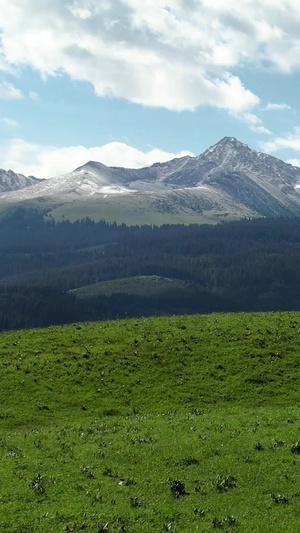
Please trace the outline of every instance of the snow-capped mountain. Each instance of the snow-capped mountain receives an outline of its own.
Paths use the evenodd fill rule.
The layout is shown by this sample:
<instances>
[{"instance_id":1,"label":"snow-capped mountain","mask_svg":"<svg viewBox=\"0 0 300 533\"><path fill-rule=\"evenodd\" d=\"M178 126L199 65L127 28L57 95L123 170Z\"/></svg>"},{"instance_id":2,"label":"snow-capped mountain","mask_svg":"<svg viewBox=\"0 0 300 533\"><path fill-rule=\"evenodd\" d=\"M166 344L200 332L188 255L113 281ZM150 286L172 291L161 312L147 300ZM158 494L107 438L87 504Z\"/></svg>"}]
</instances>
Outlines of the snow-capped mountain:
<instances>
[{"instance_id":1,"label":"snow-capped mountain","mask_svg":"<svg viewBox=\"0 0 300 533\"><path fill-rule=\"evenodd\" d=\"M16 173L11 170L6 171L0 168L0 192L13 191L19 190L33 185L41 181L36 178L32 176L27 177L22 174Z\"/></svg>"},{"instance_id":2,"label":"snow-capped mountain","mask_svg":"<svg viewBox=\"0 0 300 533\"><path fill-rule=\"evenodd\" d=\"M138 169L130 169L119 167L108 167L98 162L89 162L70 173L39 182L15 192L0 193L0 201L17 201L40 197L49 197L64 202L79 200L87 200L92 197L101 199L118 195L130 195L140 201L141 194L158 194L161 202L166 194L169 200L171 191L189 191L189 199L193 191L198 195L208 196L212 202L215 197L219 206L222 194L228 205L229 198L242 210L264 216L300 215L300 168L288 164L272 156L252 150L246 145L231 137L226 137L197 157L186 156L163 163L157 163L149 167Z\"/></svg>"}]
</instances>

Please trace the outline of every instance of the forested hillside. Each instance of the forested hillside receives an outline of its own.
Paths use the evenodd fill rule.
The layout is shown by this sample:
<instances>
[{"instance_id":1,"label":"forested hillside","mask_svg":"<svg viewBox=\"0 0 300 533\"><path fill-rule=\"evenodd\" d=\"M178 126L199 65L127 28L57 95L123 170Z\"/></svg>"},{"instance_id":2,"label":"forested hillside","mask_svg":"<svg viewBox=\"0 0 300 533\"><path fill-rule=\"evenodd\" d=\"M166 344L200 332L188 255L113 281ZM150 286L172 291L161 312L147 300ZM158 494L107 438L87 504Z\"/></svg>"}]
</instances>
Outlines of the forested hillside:
<instances>
[{"instance_id":1,"label":"forested hillside","mask_svg":"<svg viewBox=\"0 0 300 533\"><path fill-rule=\"evenodd\" d=\"M300 219L259 219L228 223L215 226L177 225L131 227L86 219L72 223L66 220L58 223L36 210L19 209L0 220L0 329L20 328L98 319L169 314L187 314L217 311L300 310ZM120 281L125 279L128 289L120 288ZM143 291L139 290L143 277ZM158 291L158 282L162 288Z\"/></svg>"}]
</instances>

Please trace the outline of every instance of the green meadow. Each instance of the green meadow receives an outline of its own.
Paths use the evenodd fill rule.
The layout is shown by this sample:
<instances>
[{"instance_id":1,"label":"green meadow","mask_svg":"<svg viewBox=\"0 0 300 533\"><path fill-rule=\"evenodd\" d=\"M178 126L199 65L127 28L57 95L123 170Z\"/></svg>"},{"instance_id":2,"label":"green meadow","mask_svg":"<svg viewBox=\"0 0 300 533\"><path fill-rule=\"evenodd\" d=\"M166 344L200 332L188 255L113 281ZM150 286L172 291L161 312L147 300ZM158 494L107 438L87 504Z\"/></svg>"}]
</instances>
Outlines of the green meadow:
<instances>
[{"instance_id":1,"label":"green meadow","mask_svg":"<svg viewBox=\"0 0 300 533\"><path fill-rule=\"evenodd\" d=\"M93 220L97 221L102 220L113 223L132 225L154 224L160 226L164 224L215 224L221 220L234 220L242 217L235 216L226 212L220 212L216 209L196 212L189 210L186 212L180 210L168 211L168 209L157 209L157 206L151 204L148 198L140 198L140 205L136 206L131 200L131 198L115 197L108 199L81 201L66 203L60 206L52 208L51 217L58 222L64 220L69 220L73 222L87 216Z\"/></svg>"},{"instance_id":2,"label":"green meadow","mask_svg":"<svg viewBox=\"0 0 300 533\"><path fill-rule=\"evenodd\" d=\"M300 531L300 313L286 313L223 314L153 318L79 324L35 330L5 332L0 334L0 418L1 422L0 451L1 485L0 490L0 530L10 533L46 532L131 533L170 532L185 533L219 531L276 533Z\"/></svg>"},{"instance_id":3,"label":"green meadow","mask_svg":"<svg viewBox=\"0 0 300 533\"><path fill-rule=\"evenodd\" d=\"M99 296L110 296L113 294L117 294L136 295L146 297L151 295L152 298L165 298L174 293L179 297L191 296L194 288L195 287L189 288L184 280L162 277L153 275L151 276L134 276L126 278L121 278L89 285L70 291L75 294L77 298L84 299Z\"/></svg>"}]
</instances>

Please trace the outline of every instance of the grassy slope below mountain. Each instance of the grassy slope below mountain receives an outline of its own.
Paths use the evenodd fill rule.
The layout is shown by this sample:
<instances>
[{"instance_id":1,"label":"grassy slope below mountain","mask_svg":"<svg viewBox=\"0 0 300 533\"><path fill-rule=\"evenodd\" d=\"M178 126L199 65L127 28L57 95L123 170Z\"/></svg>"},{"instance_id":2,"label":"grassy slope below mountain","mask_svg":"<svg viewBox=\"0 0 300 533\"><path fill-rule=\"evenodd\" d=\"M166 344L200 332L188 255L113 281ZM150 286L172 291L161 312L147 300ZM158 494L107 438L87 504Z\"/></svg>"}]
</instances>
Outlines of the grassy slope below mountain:
<instances>
[{"instance_id":1,"label":"grassy slope below mountain","mask_svg":"<svg viewBox=\"0 0 300 533\"><path fill-rule=\"evenodd\" d=\"M109 222L125 223L131 225L154 224L158 225L167 224L214 223L225 220L233 220L247 217L251 218L257 216L257 213L234 201L228 196L218 191L207 190L203 188L190 190L186 189L161 193L134 193L126 195L118 195L80 200L63 204L51 210L51 216L56 220L68 219L72 221L83 218L87 216L93 220L105 220Z\"/></svg>"},{"instance_id":2,"label":"grassy slope below mountain","mask_svg":"<svg viewBox=\"0 0 300 533\"><path fill-rule=\"evenodd\" d=\"M137 276L139 277L122 278L98 283L79 288L71 291L78 299L88 299L93 296L110 296L117 293L132 295L158 297L168 297L174 293L179 297L181 293L186 296L189 296L189 292L193 293L193 290L188 283L183 280L153 276Z\"/></svg>"},{"instance_id":3,"label":"grassy slope below mountain","mask_svg":"<svg viewBox=\"0 0 300 533\"><path fill-rule=\"evenodd\" d=\"M221 203L221 198L206 198L200 191L193 192L185 190L181 191L145 195L140 193L127 195L118 195L107 197L93 197L88 199L68 202L58 198L39 198L11 203L0 203L0 218L7 215L20 207L28 209L38 209L47 212L47 217L52 217L55 221L69 220L73 222L87 217L95 221L104 220L121 224L133 225L154 224L159 226L165 224L214 224L224 221L238 220L244 218L256 218L259 214L232 201Z\"/></svg>"},{"instance_id":4,"label":"grassy slope below mountain","mask_svg":"<svg viewBox=\"0 0 300 533\"><path fill-rule=\"evenodd\" d=\"M300 313L270 313L157 318L101 323L74 324L69 326L0 334L0 372L1 462L0 526L8 533L67 531L155 533L159 531L208 532L216 528L227 531L276 533L297 531L300 511L299 428L300 423L299 386Z\"/></svg>"},{"instance_id":5,"label":"grassy slope below mountain","mask_svg":"<svg viewBox=\"0 0 300 533\"><path fill-rule=\"evenodd\" d=\"M45 214L46 220L51 214L52 210L57 209L63 204L64 205L62 201L58 199L48 198L32 198L34 199L12 202L0 202L0 220L5 217L10 216L19 209L23 209L28 211L28 213L33 210L42 214Z\"/></svg>"}]
</instances>

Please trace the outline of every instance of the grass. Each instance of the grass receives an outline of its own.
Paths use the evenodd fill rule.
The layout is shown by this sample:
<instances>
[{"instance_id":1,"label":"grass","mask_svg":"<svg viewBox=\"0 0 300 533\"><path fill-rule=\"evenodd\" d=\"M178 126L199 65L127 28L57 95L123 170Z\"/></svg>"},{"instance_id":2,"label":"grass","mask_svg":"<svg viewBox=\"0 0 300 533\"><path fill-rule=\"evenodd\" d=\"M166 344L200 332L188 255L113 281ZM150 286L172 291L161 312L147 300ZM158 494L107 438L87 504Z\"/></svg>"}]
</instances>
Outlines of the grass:
<instances>
[{"instance_id":1,"label":"grass","mask_svg":"<svg viewBox=\"0 0 300 533\"><path fill-rule=\"evenodd\" d=\"M207 532L215 530L246 532L293 532L298 530L300 507L300 412L299 391L300 315L296 313L260 313L254 314L216 314L204 316L159 318L81 324L37 330L9 332L0 334L1 374L0 392L1 448L0 528L10 533L86 531L90 533L109 532Z\"/></svg>"},{"instance_id":2,"label":"grass","mask_svg":"<svg viewBox=\"0 0 300 533\"><path fill-rule=\"evenodd\" d=\"M154 276L139 276L127 278L122 278L98 283L72 290L76 297L84 299L93 296L110 296L115 293L121 294L120 293L140 296L163 297L175 292L178 297L182 294L188 292L187 283L183 280L167 278L153 275ZM189 292L192 292L192 287Z\"/></svg>"},{"instance_id":3,"label":"grass","mask_svg":"<svg viewBox=\"0 0 300 533\"><path fill-rule=\"evenodd\" d=\"M156 212L155 209L139 211L135 206L118 204L112 198L110 202L100 201L89 201L88 205L82 202L74 202L65 204L52 210L50 215L58 222L67 219L73 222L86 216L93 220L97 221L104 220L108 222L116 222L119 224L135 225L154 224L158 226L166 224L215 224L221 220L234 219L232 217L215 212L207 212L199 214L187 213L164 213Z\"/></svg>"},{"instance_id":4,"label":"grass","mask_svg":"<svg viewBox=\"0 0 300 533\"><path fill-rule=\"evenodd\" d=\"M8 200L2 200L0 203L0 221L4 217L9 215L14 211L21 207L28 210L33 209L38 210L42 213L46 211L50 211L56 208L61 204L61 200L54 198L55 199L42 197L40 198L36 198L25 200L21 200L17 202Z\"/></svg>"},{"instance_id":5,"label":"grass","mask_svg":"<svg viewBox=\"0 0 300 533\"><path fill-rule=\"evenodd\" d=\"M165 224L215 224L221 221L240 219L244 217L250 217L257 216L257 214L218 193L211 194L205 190L193 189L178 191L166 191L162 193L145 194L137 193L126 195L118 195L70 202L53 209L50 214L57 222L64 218L73 221L87 216L96 221L103 219L109 222L125 223L131 225L155 224L159 226Z\"/></svg>"}]
</instances>

